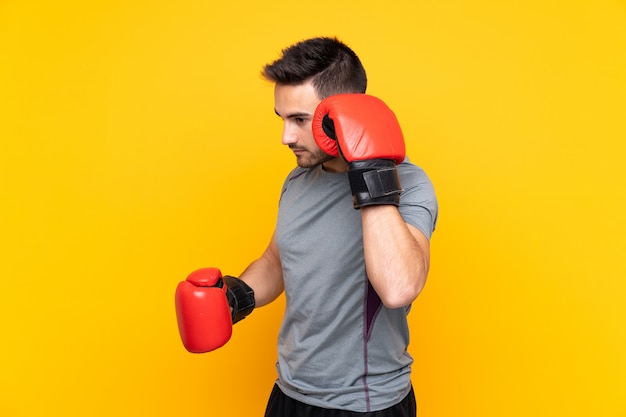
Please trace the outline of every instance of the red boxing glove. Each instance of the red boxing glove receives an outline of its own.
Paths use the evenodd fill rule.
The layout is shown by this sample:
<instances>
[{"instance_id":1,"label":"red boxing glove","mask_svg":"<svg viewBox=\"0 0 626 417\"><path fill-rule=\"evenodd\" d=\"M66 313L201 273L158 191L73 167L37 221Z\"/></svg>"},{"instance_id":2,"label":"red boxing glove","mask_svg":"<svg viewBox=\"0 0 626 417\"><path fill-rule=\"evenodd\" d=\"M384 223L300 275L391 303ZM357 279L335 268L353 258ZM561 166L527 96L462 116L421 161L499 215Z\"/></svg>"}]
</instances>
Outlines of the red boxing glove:
<instances>
[{"instance_id":1,"label":"red boxing glove","mask_svg":"<svg viewBox=\"0 0 626 417\"><path fill-rule=\"evenodd\" d=\"M204 268L192 272L185 281L179 283L176 290L175 299L178 327L183 344L188 351L194 353L202 353L214 350L224 345L230 338L232 334L232 325L251 313L255 306L254 290L237 277L223 276L218 268Z\"/></svg>"},{"instance_id":2,"label":"red boxing glove","mask_svg":"<svg viewBox=\"0 0 626 417\"><path fill-rule=\"evenodd\" d=\"M202 353L214 350L224 345L230 339L232 332L231 312L226 293L227 289L219 269L213 268L204 268L191 273L186 280L179 283L176 290L175 299L176 308L179 331L183 344L188 351L194 353Z\"/></svg>"},{"instance_id":3,"label":"red boxing glove","mask_svg":"<svg viewBox=\"0 0 626 417\"><path fill-rule=\"evenodd\" d=\"M312 127L315 140L321 149L332 156L341 157L348 163L350 184L354 200L354 207L358 208L366 206L388 204L399 205L400 194L402 190L397 171L396 165L405 159L405 146L402 131L395 115L384 102L377 98L366 94L341 94L328 97L320 102L315 112Z\"/></svg>"}]
</instances>

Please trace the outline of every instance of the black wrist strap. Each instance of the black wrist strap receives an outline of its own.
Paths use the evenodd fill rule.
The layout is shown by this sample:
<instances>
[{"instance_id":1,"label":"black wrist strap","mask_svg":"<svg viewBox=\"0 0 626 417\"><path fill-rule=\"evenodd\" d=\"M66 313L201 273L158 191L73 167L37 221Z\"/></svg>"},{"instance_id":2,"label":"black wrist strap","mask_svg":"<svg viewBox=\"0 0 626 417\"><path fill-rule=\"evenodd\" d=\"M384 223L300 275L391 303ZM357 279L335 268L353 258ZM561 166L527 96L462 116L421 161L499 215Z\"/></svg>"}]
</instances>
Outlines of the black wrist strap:
<instances>
[{"instance_id":1,"label":"black wrist strap","mask_svg":"<svg viewBox=\"0 0 626 417\"><path fill-rule=\"evenodd\" d=\"M402 190L396 166L394 162L390 160L371 160L369 161L357 161L350 164L348 173L351 188L354 199L354 207L357 208L370 205L386 205L390 204L398 206L400 197Z\"/></svg>"},{"instance_id":2,"label":"black wrist strap","mask_svg":"<svg viewBox=\"0 0 626 417\"><path fill-rule=\"evenodd\" d=\"M364 181L371 198L377 198L392 195L400 194L402 190L400 186L398 175L396 166L391 168L387 168L363 172L362 175Z\"/></svg>"},{"instance_id":3,"label":"black wrist strap","mask_svg":"<svg viewBox=\"0 0 626 417\"><path fill-rule=\"evenodd\" d=\"M224 276L223 279L226 285L227 289L226 293L231 310L232 320L233 324L241 320L251 313L255 307L255 298L253 289L244 282L238 278L230 276Z\"/></svg>"}]
</instances>

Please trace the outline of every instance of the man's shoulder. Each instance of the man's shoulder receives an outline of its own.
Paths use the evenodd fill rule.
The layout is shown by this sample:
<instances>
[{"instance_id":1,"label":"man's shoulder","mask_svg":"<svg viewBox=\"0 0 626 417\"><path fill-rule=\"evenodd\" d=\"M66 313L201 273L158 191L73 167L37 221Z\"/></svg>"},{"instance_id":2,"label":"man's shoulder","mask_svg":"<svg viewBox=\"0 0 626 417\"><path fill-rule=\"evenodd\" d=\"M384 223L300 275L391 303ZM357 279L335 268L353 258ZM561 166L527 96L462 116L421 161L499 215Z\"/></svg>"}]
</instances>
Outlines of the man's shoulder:
<instances>
[{"instance_id":1,"label":"man's shoulder","mask_svg":"<svg viewBox=\"0 0 626 417\"><path fill-rule=\"evenodd\" d=\"M400 175L404 175L413 176L420 178L428 178L428 176L423 168L410 160L408 156L397 166Z\"/></svg>"},{"instance_id":2,"label":"man's shoulder","mask_svg":"<svg viewBox=\"0 0 626 417\"><path fill-rule=\"evenodd\" d=\"M299 167L301 166L296 166L291 170L287 176L287 179L291 178L295 176L299 176L307 172L310 169Z\"/></svg>"},{"instance_id":3,"label":"man's shoulder","mask_svg":"<svg viewBox=\"0 0 626 417\"><path fill-rule=\"evenodd\" d=\"M310 169L304 168L297 166L291 170L288 174L285 179L285 186L294 180L295 180L304 176L309 173Z\"/></svg>"}]
</instances>

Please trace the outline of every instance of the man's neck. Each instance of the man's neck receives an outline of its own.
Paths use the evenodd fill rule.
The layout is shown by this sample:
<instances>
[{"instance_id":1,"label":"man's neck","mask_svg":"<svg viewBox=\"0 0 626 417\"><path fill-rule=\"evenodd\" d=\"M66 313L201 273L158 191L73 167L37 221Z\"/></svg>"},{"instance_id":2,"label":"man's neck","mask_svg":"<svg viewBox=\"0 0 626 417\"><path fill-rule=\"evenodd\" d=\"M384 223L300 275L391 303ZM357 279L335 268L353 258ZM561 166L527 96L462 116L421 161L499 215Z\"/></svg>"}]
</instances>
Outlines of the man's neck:
<instances>
[{"instance_id":1,"label":"man's neck","mask_svg":"<svg viewBox=\"0 0 626 417\"><path fill-rule=\"evenodd\" d=\"M346 163L340 158L335 158L331 160L323 163L322 167L325 171L333 173L344 172L348 171L348 167Z\"/></svg>"}]
</instances>

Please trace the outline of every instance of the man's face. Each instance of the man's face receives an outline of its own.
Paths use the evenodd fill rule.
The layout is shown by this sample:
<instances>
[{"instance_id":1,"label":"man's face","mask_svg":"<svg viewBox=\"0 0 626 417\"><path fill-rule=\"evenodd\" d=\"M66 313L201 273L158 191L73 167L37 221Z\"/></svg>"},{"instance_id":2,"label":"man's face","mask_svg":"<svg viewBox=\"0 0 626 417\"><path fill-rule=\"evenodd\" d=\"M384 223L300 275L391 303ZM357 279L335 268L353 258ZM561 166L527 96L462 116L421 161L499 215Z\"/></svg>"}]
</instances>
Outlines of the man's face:
<instances>
[{"instance_id":1,"label":"man's face","mask_svg":"<svg viewBox=\"0 0 626 417\"><path fill-rule=\"evenodd\" d=\"M275 85L275 112L283 120L284 124L282 139L282 143L288 146L295 154L299 167L310 168L334 159L319 148L314 139L312 131L312 121L316 107L320 101L311 82L298 85Z\"/></svg>"}]
</instances>

